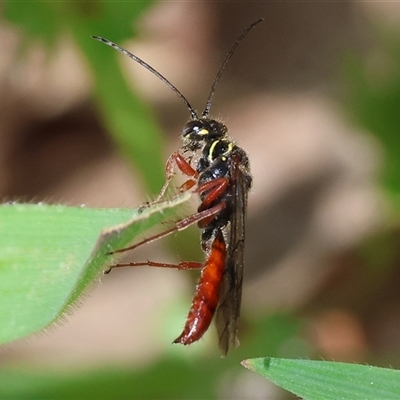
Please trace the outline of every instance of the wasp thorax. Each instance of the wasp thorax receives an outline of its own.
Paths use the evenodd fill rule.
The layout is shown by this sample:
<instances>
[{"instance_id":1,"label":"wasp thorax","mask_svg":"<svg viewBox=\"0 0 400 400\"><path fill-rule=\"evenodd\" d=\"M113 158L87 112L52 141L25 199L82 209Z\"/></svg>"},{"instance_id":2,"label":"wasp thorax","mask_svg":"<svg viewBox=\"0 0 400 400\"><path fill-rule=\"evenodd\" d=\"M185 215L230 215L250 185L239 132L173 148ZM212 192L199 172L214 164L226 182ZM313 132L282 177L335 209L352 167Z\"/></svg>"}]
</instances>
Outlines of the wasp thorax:
<instances>
[{"instance_id":1,"label":"wasp thorax","mask_svg":"<svg viewBox=\"0 0 400 400\"><path fill-rule=\"evenodd\" d=\"M217 121L208 119L191 120L183 127L182 132L182 137L187 140L196 141L207 141L222 137L226 135L227 129L225 125Z\"/></svg>"},{"instance_id":2,"label":"wasp thorax","mask_svg":"<svg viewBox=\"0 0 400 400\"><path fill-rule=\"evenodd\" d=\"M234 145L230 140L224 139L218 139L213 141L210 145L204 148L204 154L211 163L214 159L220 158L222 161L226 161L226 157L231 153L234 147Z\"/></svg>"}]
</instances>

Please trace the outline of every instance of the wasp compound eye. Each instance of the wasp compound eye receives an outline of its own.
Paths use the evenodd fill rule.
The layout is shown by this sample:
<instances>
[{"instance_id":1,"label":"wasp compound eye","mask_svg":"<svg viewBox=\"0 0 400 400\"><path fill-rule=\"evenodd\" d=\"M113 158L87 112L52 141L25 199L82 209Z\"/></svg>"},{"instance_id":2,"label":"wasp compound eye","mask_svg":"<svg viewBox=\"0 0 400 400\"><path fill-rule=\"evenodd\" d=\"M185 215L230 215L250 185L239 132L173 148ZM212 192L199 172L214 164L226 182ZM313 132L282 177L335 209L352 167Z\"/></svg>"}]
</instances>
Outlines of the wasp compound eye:
<instances>
[{"instance_id":1,"label":"wasp compound eye","mask_svg":"<svg viewBox=\"0 0 400 400\"><path fill-rule=\"evenodd\" d=\"M213 120L204 118L204 119L192 121L188 122L183 128L182 133L182 138L197 141L202 141L209 142L222 137L226 136L227 132L227 128L223 123Z\"/></svg>"},{"instance_id":2,"label":"wasp compound eye","mask_svg":"<svg viewBox=\"0 0 400 400\"><path fill-rule=\"evenodd\" d=\"M209 134L209 130L205 123L202 122L204 121L197 120L195 121L191 121L186 124L183 128L182 130L182 134L183 138L191 140L199 141L204 140L207 135Z\"/></svg>"}]
</instances>

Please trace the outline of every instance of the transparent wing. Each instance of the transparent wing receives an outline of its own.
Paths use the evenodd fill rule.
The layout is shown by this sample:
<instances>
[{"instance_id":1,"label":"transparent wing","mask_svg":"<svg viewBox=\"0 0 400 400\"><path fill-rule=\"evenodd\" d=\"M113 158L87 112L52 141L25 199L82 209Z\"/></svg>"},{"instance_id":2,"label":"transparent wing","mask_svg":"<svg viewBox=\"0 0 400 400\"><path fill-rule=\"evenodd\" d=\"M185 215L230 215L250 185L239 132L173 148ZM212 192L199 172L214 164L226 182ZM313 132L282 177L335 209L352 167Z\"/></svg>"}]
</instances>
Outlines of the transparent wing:
<instances>
[{"instance_id":1,"label":"transparent wing","mask_svg":"<svg viewBox=\"0 0 400 400\"><path fill-rule=\"evenodd\" d=\"M226 355L230 348L234 348L238 346L239 342L237 334L241 303L244 259L245 220L246 216L248 191L244 174L239 163L233 163L231 172L232 182L232 212L230 222L230 227L227 239L228 248L225 269L220 288L219 304L216 313L216 323L219 340L219 346L222 353Z\"/></svg>"}]
</instances>

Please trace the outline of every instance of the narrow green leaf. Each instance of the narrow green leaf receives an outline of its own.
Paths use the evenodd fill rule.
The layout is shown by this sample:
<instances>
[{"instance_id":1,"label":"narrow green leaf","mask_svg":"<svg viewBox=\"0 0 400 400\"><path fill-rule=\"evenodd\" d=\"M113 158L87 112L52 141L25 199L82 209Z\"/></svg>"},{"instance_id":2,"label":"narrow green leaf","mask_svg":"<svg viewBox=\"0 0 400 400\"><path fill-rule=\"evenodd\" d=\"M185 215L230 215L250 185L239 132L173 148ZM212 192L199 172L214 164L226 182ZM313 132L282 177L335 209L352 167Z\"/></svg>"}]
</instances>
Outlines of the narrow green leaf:
<instances>
[{"instance_id":1,"label":"narrow green leaf","mask_svg":"<svg viewBox=\"0 0 400 400\"><path fill-rule=\"evenodd\" d=\"M141 209L93 209L82 207L75 207L40 205L22 205L17 204L0 206L0 343L11 341L44 328L56 319L80 296L84 289L112 263L114 259L106 254L111 250L125 247L138 236L142 237L147 230L163 222L171 222L182 204L188 200L191 194L187 193L173 199Z\"/></svg>"},{"instance_id":2,"label":"narrow green leaf","mask_svg":"<svg viewBox=\"0 0 400 400\"><path fill-rule=\"evenodd\" d=\"M251 359L243 361L242 365L251 370L257 372L276 384L306 400L338 400L370 400L386 400L400 399L400 371L364 365L320 361L271 358L267 357Z\"/></svg>"}]
</instances>

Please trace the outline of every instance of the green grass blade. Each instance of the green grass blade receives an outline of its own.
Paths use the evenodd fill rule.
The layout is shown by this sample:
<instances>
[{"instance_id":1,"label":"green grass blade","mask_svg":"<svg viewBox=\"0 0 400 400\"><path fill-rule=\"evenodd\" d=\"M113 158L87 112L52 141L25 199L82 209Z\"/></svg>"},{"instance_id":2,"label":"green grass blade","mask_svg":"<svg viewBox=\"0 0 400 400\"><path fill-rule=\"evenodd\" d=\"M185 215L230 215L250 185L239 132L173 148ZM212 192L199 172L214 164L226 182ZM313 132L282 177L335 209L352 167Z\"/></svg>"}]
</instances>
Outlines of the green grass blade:
<instances>
[{"instance_id":1,"label":"green grass blade","mask_svg":"<svg viewBox=\"0 0 400 400\"><path fill-rule=\"evenodd\" d=\"M339 399L344 400L386 400L400 399L400 371L364 365L320 361L267 358L246 359L242 363L245 367L260 374L281 387L307 400L335 400Z\"/></svg>"},{"instance_id":2,"label":"green grass blade","mask_svg":"<svg viewBox=\"0 0 400 400\"><path fill-rule=\"evenodd\" d=\"M174 218L182 203L186 202L191 195L187 193L170 201L157 204L143 210L119 209L94 209L82 207L13 204L0 206L0 343L11 341L42 329L58 318L81 294L87 286L105 270L113 261L106 253L111 250L125 247L138 236L142 239L145 232L152 227Z\"/></svg>"},{"instance_id":3,"label":"green grass blade","mask_svg":"<svg viewBox=\"0 0 400 400\"><path fill-rule=\"evenodd\" d=\"M221 359L210 362L209 358L201 359L196 361L170 358L161 359L150 365L141 365L133 360L131 365L124 368L112 365L104 366L96 370L83 370L79 367L76 371L29 369L0 369L0 398L6 400L57 400L62 399L85 400L89 399L104 400L124 399L151 400L177 399L188 400L217 399L216 390L218 381L221 377L221 368L225 364Z\"/></svg>"}]
</instances>

